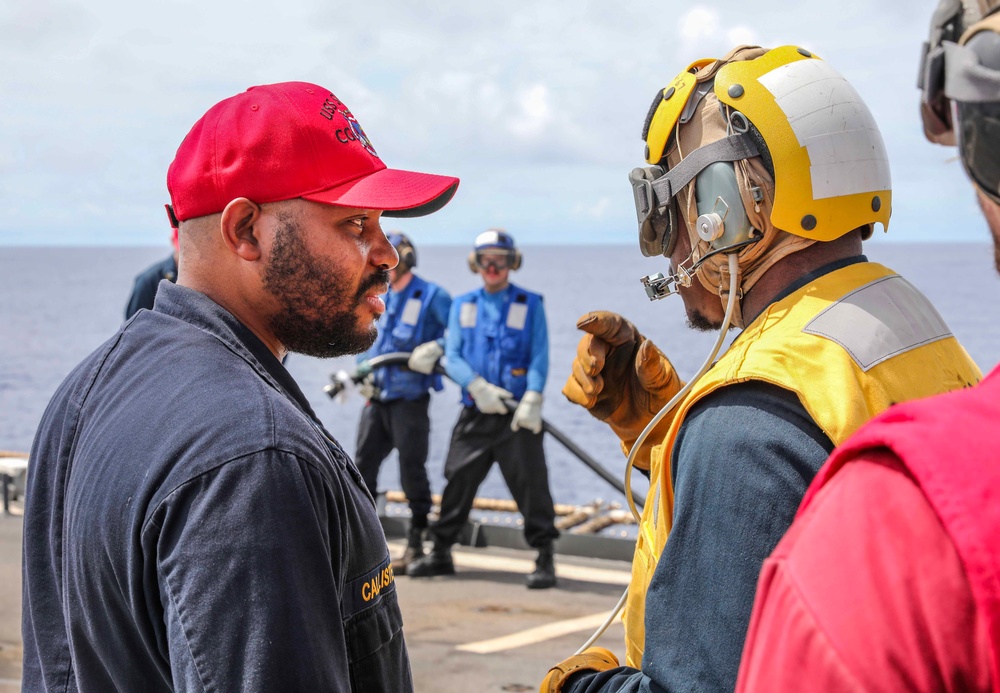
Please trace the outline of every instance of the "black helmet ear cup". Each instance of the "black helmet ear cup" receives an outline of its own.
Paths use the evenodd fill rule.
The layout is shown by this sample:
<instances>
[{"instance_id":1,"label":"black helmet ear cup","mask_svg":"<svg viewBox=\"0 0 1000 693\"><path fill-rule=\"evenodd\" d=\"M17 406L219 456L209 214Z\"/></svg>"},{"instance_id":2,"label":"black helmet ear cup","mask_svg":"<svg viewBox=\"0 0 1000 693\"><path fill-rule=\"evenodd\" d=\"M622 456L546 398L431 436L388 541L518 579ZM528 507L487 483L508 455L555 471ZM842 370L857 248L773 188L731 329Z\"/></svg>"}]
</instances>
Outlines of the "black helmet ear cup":
<instances>
[{"instance_id":1,"label":"black helmet ear cup","mask_svg":"<svg viewBox=\"0 0 1000 693\"><path fill-rule=\"evenodd\" d=\"M404 264L411 269L417 267L417 259L415 250L412 246L402 244L396 249L399 256L400 263Z\"/></svg>"},{"instance_id":2,"label":"black helmet ear cup","mask_svg":"<svg viewBox=\"0 0 1000 693\"><path fill-rule=\"evenodd\" d=\"M474 252L470 252L467 258L468 266L470 270L473 274L477 274L480 269L476 257L476 253Z\"/></svg>"},{"instance_id":3,"label":"black helmet ear cup","mask_svg":"<svg viewBox=\"0 0 1000 693\"><path fill-rule=\"evenodd\" d=\"M407 268L411 269L417 266L417 257L415 247L413 243L406 234L398 231L391 231L386 234L387 238L396 250L400 264L404 264Z\"/></svg>"},{"instance_id":4,"label":"black helmet ear cup","mask_svg":"<svg viewBox=\"0 0 1000 693\"><path fill-rule=\"evenodd\" d=\"M510 268L513 272L521 268L522 262L522 257L521 252L517 249L513 249L510 254Z\"/></svg>"}]
</instances>

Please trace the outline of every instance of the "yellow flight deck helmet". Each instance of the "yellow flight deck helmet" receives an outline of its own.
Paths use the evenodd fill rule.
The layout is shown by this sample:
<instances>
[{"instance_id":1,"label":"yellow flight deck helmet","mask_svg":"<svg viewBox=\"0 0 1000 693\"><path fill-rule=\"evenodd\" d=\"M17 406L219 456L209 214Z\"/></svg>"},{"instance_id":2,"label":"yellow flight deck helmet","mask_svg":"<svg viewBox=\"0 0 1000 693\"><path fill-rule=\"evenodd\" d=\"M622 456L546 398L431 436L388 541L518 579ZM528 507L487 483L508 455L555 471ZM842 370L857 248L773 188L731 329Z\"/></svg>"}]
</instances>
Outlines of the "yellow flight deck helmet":
<instances>
[{"instance_id":1,"label":"yellow flight deck helmet","mask_svg":"<svg viewBox=\"0 0 1000 693\"><path fill-rule=\"evenodd\" d=\"M647 256L670 255L679 229L678 209L694 209L693 198L679 205L676 199L691 182L698 196L696 218L685 219L710 246L696 253L704 258L711 251L731 252L762 236L767 225L811 241L831 241L858 227L879 223L887 229L891 210L891 178L885 146L872 115L855 89L825 62L806 50L791 45L768 50L744 45L720 60L708 59L694 62L656 95L643 129L648 167L634 170L630 176L635 198L642 252ZM740 162L759 161L774 184L755 185L753 173ZM678 151L681 129L693 130L696 146L689 151ZM735 168L735 195L714 194ZM740 232L722 231L733 219L742 220ZM707 177L714 181L703 186L713 192L703 195L698 189ZM716 101L721 114L704 112ZM716 211L714 223L704 214Z\"/></svg>"}]
</instances>

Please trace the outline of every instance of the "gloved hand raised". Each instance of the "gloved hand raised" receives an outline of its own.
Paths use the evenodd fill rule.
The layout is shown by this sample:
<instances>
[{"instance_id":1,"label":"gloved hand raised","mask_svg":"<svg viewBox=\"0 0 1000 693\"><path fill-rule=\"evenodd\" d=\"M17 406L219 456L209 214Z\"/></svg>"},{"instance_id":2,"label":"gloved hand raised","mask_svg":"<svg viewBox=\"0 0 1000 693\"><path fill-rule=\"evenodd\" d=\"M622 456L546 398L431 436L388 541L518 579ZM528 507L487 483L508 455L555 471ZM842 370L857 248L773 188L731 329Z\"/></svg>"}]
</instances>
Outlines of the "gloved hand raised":
<instances>
[{"instance_id":1,"label":"gloved hand raised","mask_svg":"<svg viewBox=\"0 0 1000 693\"><path fill-rule=\"evenodd\" d=\"M507 414L507 408L502 401L513 397L511 392L487 382L482 376L478 376L466 386L478 410L485 414Z\"/></svg>"},{"instance_id":2,"label":"gloved hand raised","mask_svg":"<svg viewBox=\"0 0 1000 693\"><path fill-rule=\"evenodd\" d=\"M432 373L439 359L444 353L444 348L435 341L430 341L419 345L413 349L407 363L407 367L412 371L427 375Z\"/></svg>"},{"instance_id":3,"label":"gloved hand raised","mask_svg":"<svg viewBox=\"0 0 1000 693\"><path fill-rule=\"evenodd\" d=\"M567 678L571 675L578 672L588 670L600 672L618 667L619 663L615 655L605 648L595 646L589 648L579 655L573 655L557 665L551 668L540 686L539 693L560 693Z\"/></svg>"},{"instance_id":4,"label":"gloved hand raised","mask_svg":"<svg viewBox=\"0 0 1000 693\"><path fill-rule=\"evenodd\" d=\"M570 376L562 391L569 400L586 408L595 417L609 424L622 443L623 450L627 454L643 429L653 417L683 386L671 363L656 346L642 335L633 324L618 314L605 311L595 311L582 316L576 326L587 333L580 340ZM669 414L647 438L635 459L635 467L649 470L651 448L661 443L671 421Z\"/></svg>"},{"instance_id":5,"label":"gloved hand raised","mask_svg":"<svg viewBox=\"0 0 1000 693\"><path fill-rule=\"evenodd\" d=\"M517 431L523 428L531 431L536 434L541 432L543 423L541 414L542 394L535 391L527 391L521 399L514 413L510 426L513 431Z\"/></svg>"}]
</instances>

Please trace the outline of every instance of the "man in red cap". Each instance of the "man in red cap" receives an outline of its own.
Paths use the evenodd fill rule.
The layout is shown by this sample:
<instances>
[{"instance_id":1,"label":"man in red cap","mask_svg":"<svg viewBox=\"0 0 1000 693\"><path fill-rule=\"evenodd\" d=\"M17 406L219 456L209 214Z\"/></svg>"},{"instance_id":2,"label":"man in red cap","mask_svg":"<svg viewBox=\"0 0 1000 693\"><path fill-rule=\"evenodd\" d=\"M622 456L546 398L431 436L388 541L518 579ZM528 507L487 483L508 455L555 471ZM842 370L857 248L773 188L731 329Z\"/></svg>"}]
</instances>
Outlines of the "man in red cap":
<instances>
[{"instance_id":1,"label":"man in red cap","mask_svg":"<svg viewBox=\"0 0 1000 693\"><path fill-rule=\"evenodd\" d=\"M389 554L371 497L348 455L323 427L280 360L289 350L323 358L363 351L372 344L396 253L380 227L380 217L428 215L449 201L459 182L455 178L387 169L348 107L325 88L295 82L256 87L211 107L184 139L168 172L169 216L180 232L180 271L177 284L161 284L154 310L141 312L73 371L60 387L43 417L32 449L24 532L24 686L26 690L306 690L407 691L412 684Z\"/></svg>"}]
</instances>

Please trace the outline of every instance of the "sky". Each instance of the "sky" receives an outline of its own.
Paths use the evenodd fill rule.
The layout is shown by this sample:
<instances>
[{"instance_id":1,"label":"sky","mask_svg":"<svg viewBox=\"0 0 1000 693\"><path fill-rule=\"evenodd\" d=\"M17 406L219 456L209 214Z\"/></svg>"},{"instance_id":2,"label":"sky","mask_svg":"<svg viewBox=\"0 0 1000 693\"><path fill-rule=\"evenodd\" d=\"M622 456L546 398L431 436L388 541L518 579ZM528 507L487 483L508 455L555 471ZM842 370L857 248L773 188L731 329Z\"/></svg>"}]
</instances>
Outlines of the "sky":
<instances>
[{"instance_id":1,"label":"sky","mask_svg":"<svg viewBox=\"0 0 1000 693\"><path fill-rule=\"evenodd\" d=\"M504 3L294 0L271 3L160 0L154 3L117 0L5 0L0 5L0 245L164 245L168 244L166 170L186 132L211 105L252 85L294 80L324 85L347 104L388 166L454 175L463 179L455 199L443 211L424 219L389 221L383 226L406 231L420 244L464 244L488 227L505 227L521 245L636 243L636 226L628 172L644 163L641 130L652 96L694 59L720 56L739 43L803 46L832 64L866 100L882 130L893 171L893 215L885 241L984 241L989 237L954 149L928 144L921 133L916 82L920 50L937 0L842 0L820 3L770 0L699 3L566 0L509 0Z\"/></svg>"}]
</instances>

